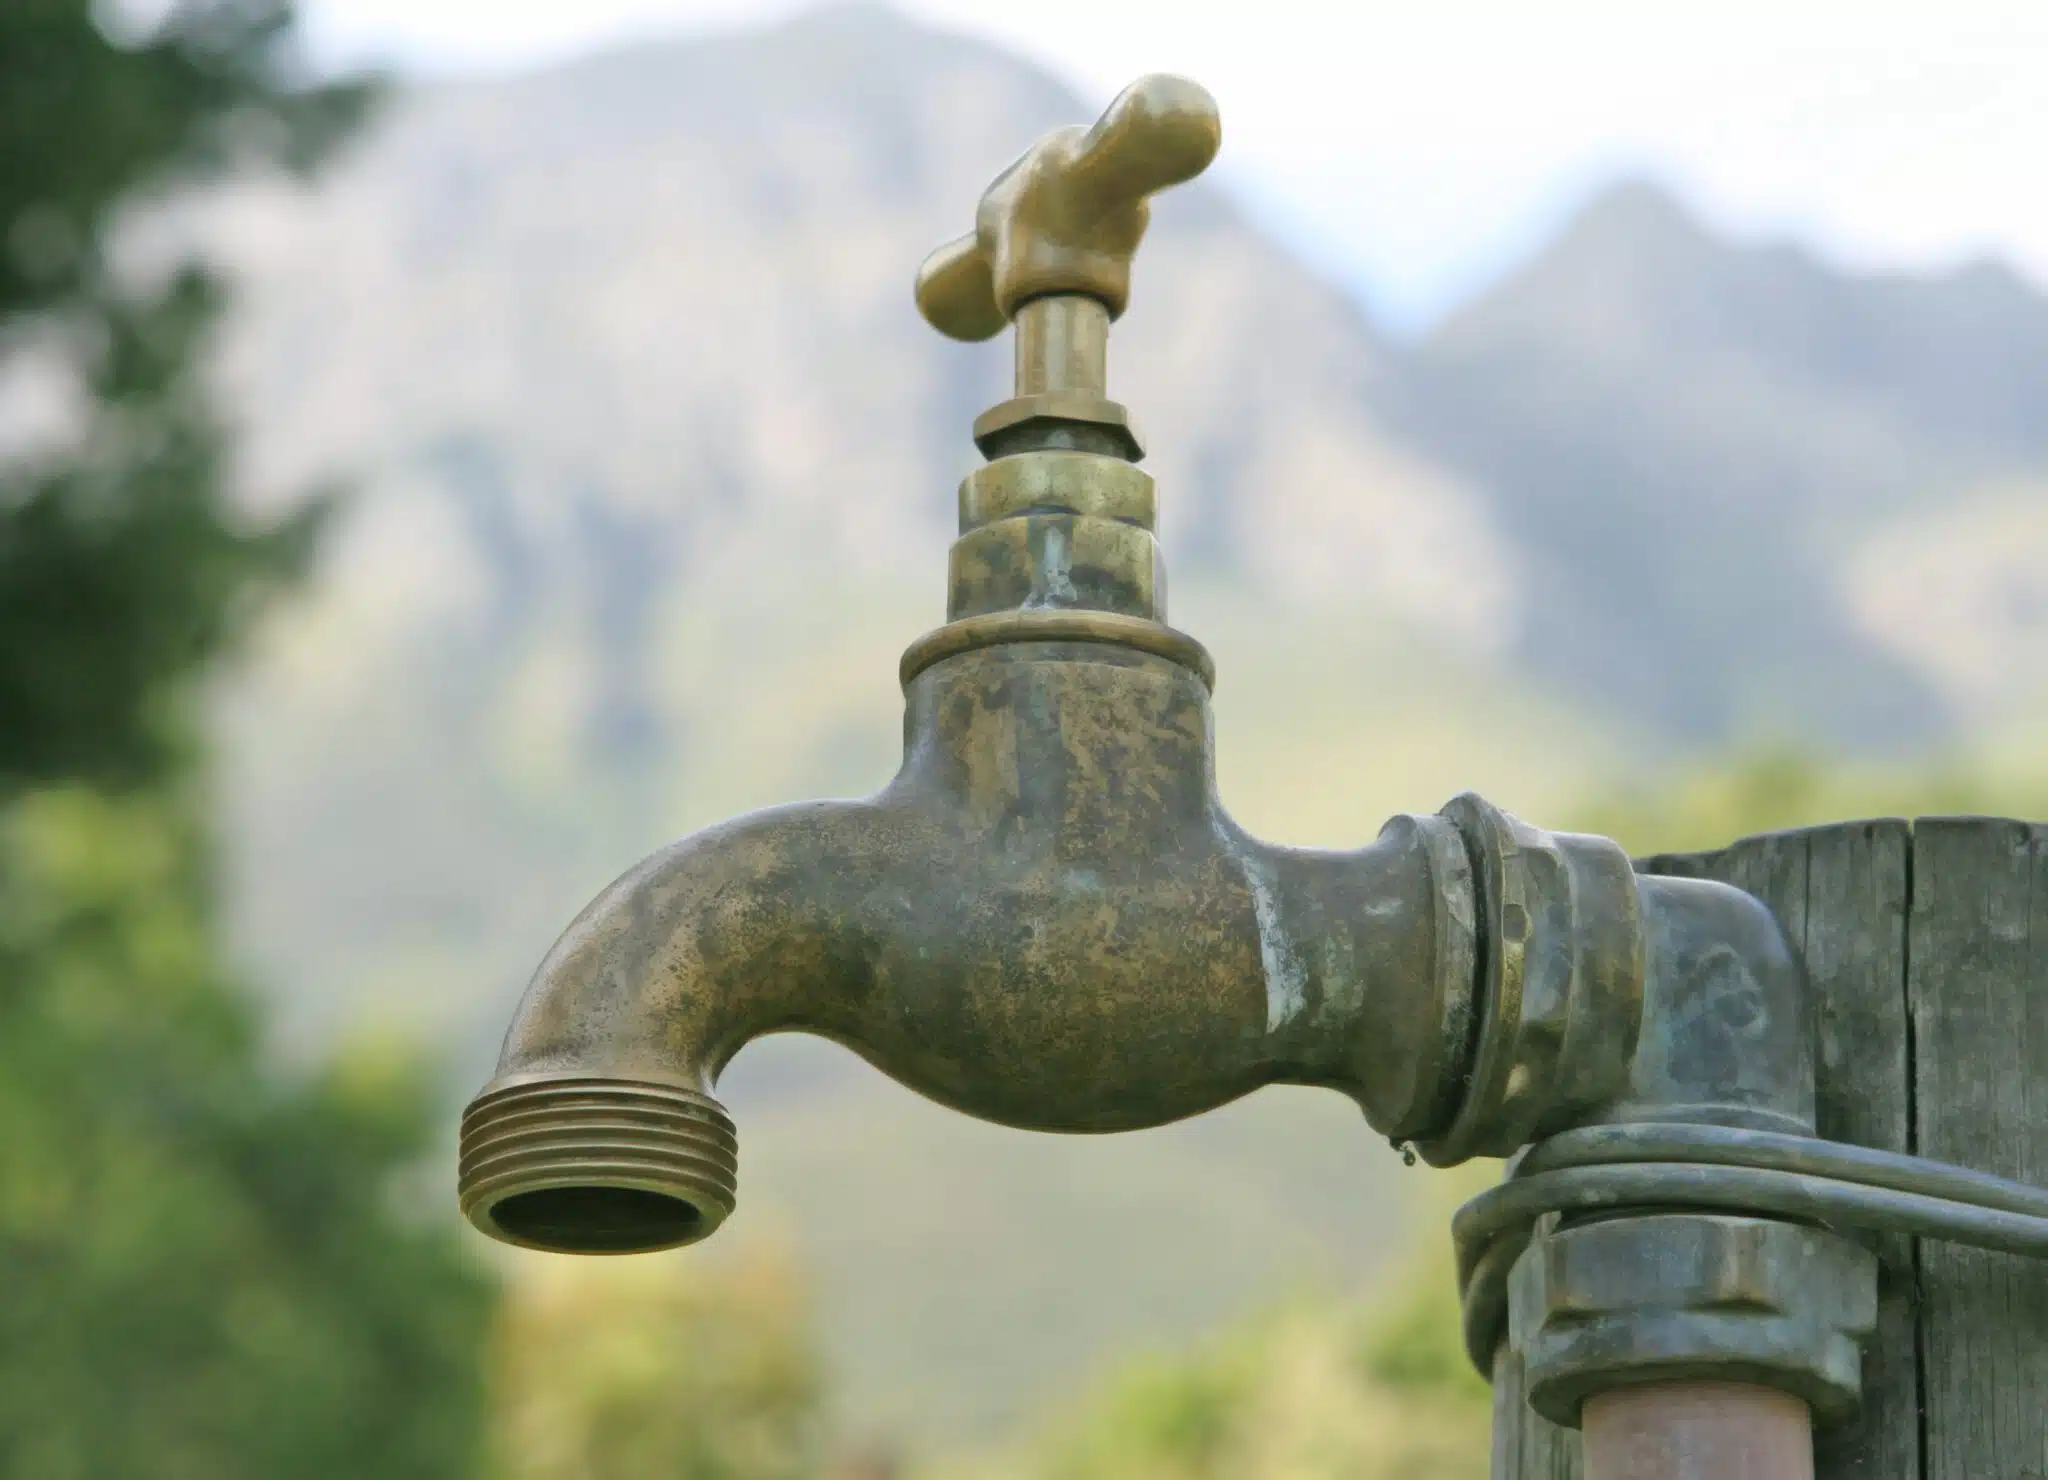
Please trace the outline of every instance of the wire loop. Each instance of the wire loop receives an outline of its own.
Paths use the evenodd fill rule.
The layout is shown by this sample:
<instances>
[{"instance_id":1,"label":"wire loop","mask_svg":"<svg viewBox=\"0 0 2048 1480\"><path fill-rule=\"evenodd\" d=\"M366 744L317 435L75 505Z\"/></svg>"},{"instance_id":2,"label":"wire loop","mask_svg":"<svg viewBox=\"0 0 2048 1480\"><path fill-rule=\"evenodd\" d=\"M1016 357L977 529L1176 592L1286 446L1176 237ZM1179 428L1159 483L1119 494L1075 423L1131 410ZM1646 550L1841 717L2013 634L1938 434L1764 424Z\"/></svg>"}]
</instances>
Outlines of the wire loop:
<instances>
[{"instance_id":1,"label":"wire loop","mask_svg":"<svg viewBox=\"0 0 2048 1480\"><path fill-rule=\"evenodd\" d=\"M1453 1220L1468 1355L1486 1373L1507 1323L1507 1279L1538 1222L1546 1216L1682 1209L1771 1216L1828 1228L1932 1238L2030 1258L2048 1259L2048 1190L1950 1164L1817 1138L1705 1125L1644 1123L1580 1127L1531 1146L1512 1163L1506 1180L1462 1206Z\"/></svg>"}]
</instances>

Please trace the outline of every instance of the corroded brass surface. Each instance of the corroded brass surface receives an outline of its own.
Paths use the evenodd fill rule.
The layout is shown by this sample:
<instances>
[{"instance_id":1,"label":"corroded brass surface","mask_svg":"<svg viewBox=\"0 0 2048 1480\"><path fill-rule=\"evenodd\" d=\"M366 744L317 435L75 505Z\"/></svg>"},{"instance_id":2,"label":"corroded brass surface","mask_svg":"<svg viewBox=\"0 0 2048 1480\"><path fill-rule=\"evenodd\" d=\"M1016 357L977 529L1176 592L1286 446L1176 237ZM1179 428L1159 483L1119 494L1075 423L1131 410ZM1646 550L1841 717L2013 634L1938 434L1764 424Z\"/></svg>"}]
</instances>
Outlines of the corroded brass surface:
<instances>
[{"instance_id":1,"label":"corroded brass surface","mask_svg":"<svg viewBox=\"0 0 2048 1480\"><path fill-rule=\"evenodd\" d=\"M982 197L974 231L933 251L918 270L914 292L921 312L940 332L969 341L990 338L1015 319L1015 395L982 415L972 428L976 445L991 458L1040 447L1067 447L1135 460L1143 456L1143 440L1126 410L1107 395L1108 328L1128 303L1132 260L1150 219L1147 196L1192 178L1208 166L1220 146L1220 122L1213 98L1184 78L1154 74L1124 89L1092 128L1071 127L1050 133L1000 176Z\"/></svg>"},{"instance_id":2,"label":"corroded brass surface","mask_svg":"<svg viewBox=\"0 0 2048 1480\"><path fill-rule=\"evenodd\" d=\"M1113 400L1068 390L1015 396L983 412L972 425L974 444L989 458L1000 458L1009 453L1045 447L1070 448L1136 461L1143 458L1145 443L1136 423L1126 408Z\"/></svg>"},{"instance_id":3,"label":"corroded brass surface","mask_svg":"<svg viewBox=\"0 0 2048 1480\"><path fill-rule=\"evenodd\" d=\"M951 550L948 617L955 620L1006 610L1076 608L1117 613L1157 621L1165 617L1163 563L1158 544L1149 531L1129 523L1081 515L1047 512L995 521L963 535Z\"/></svg>"},{"instance_id":4,"label":"corroded brass surface","mask_svg":"<svg viewBox=\"0 0 2048 1480\"><path fill-rule=\"evenodd\" d=\"M1149 222L1147 196L1198 176L1215 157L1221 142L1220 118L1213 97L1185 78L1153 74L1124 89L1094 126L1059 129L1040 141L991 185L979 204L974 231L935 250L918 270L917 303L930 324L951 337L975 341L992 337L1032 298L1079 293L1099 301L1112 319L1122 313L1129 299L1131 262Z\"/></svg>"},{"instance_id":5,"label":"corroded brass surface","mask_svg":"<svg viewBox=\"0 0 2048 1480\"><path fill-rule=\"evenodd\" d=\"M684 1084L622 1081L570 1073L500 1076L490 1091L477 1097L463 1116L459 1176L463 1211L473 1218L488 1212L490 1231L508 1242L540 1249L557 1248L567 1237L589 1252L630 1251L706 1237L731 1213L736 1193L736 1139L732 1123L715 1100Z\"/></svg>"},{"instance_id":6,"label":"corroded brass surface","mask_svg":"<svg viewBox=\"0 0 2048 1480\"><path fill-rule=\"evenodd\" d=\"M1445 808L1473 847L1477 906L1483 914L1482 938L1490 942L1479 999L1484 1003L1468 1091L1456 1120L1436 1136L1419 1140L1416 1149L1435 1165L1452 1165L1476 1155L1507 1156L1541 1130L1555 1129L1624 1091L1637 1047L1645 977L1645 951L1639 886L1625 851L1602 837L1546 833L1469 794Z\"/></svg>"},{"instance_id":7,"label":"corroded brass surface","mask_svg":"<svg viewBox=\"0 0 2048 1480\"><path fill-rule=\"evenodd\" d=\"M1810 1135L1815 1121L1811 1017L1805 974L1778 921L1761 900L1714 880L1618 874L1619 851L1603 840L1544 836L1472 798L1453 805L1480 846L1476 876L1481 907L1494 923L1479 933L1505 943L1487 964L1482 1031L1471 1091L1450 1136L1419 1148L1434 1160L1446 1149L1473 1155L1599 1124L1676 1124ZM1509 1274L1530 1236L1531 1218L1494 1215L1544 1191L1541 1174L1524 1180L1525 1161L1511 1166L1509 1182L1467 1204L1455 1218L1468 1350L1485 1371L1507 1328ZM1528 965L1570 950L1592 970L1531 972ZM1579 924L1567 932L1555 910L1561 896L1584 901ZM1583 1168L1550 1175L1581 1180L1615 1168ZM1641 1169L1652 1180L1687 1172L1682 1167ZM1615 892L1625 878L1634 903L1625 911ZM1600 1193L1603 1213L1628 1204ZM1633 975L1622 967L1625 949L1634 951ZM1519 924L1510 907L1519 904L1529 924ZM1519 932L1531 938L1519 949L1509 940Z\"/></svg>"},{"instance_id":8,"label":"corroded brass surface","mask_svg":"<svg viewBox=\"0 0 2048 1480\"><path fill-rule=\"evenodd\" d=\"M975 236L934 256L920 278L920 306L946 332L979 338L1019 315L1018 395L975 425L989 464L962 483L945 623L904 653L905 760L891 785L865 801L807 803L746 816L675 844L623 876L573 923L538 971L507 1038L498 1074L463 1120L459 1196L476 1226L515 1243L588 1253L659 1247L705 1237L733 1205L737 1143L711 1092L720 1069L751 1038L799 1029L837 1040L928 1097L989 1120L1049 1131L1116 1131L1188 1117L1273 1082L1324 1086L1350 1096L1383 1136L1424 1141L1438 1160L1505 1146L1547 1114L1626 1077L1643 956L1633 880L1612 846L1542 834L1472 800L1437 816L1396 817L1372 845L1353 851L1299 851L1258 842L1229 819L1213 789L1209 654L1167 623L1154 490L1124 411L1104 396L1107 323L1122 309L1149 193L1198 172L1216 151L1214 104L1192 83L1153 77L1125 92L1093 130L1062 130L1028 154L984 198Z\"/></svg>"},{"instance_id":9,"label":"corroded brass surface","mask_svg":"<svg viewBox=\"0 0 2048 1480\"><path fill-rule=\"evenodd\" d=\"M1152 477L1130 463L1117 458L1080 452L1051 450L996 459L963 478L959 491L959 529L962 534L996 520L1031 513L1069 513L1122 521L1151 531L1156 525L1156 487Z\"/></svg>"},{"instance_id":10,"label":"corroded brass surface","mask_svg":"<svg viewBox=\"0 0 2048 1480\"><path fill-rule=\"evenodd\" d=\"M749 1039L799 1029L839 1040L914 1090L981 1118L1045 1130L1108 1131L1171 1122L1277 1081L1328 1086L1351 1096L1384 1135L1415 1136L1448 1119L1460 1089L1475 958L1465 847L1445 818L1396 818L1375 844L1349 853L1294 850L1258 843L1229 820L1214 795L1207 688L1183 665L1121 645L1021 642L971 649L927 666L908 685L905 765L891 785L867 801L805 804L754 814L689 838L628 872L577 919L541 967L508 1036L498 1076L465 1121L463 1200L474 1222L498 1236L566 1250L611 1251L644 1228L650 1247L700 1238L717 1220L698 1198L731 1196L721 1167L672 1158L635 1128L636 1161L622 1173L622 1115L552 1115L544 1104L523 1130L536 1151L531 1175L493 1152L497 1096L555 1075L629 1099L648 1086L709 1094L720 1068ZM622 1216L602 1191L621 1188L679 1205L666 1219L638 1198Z\"/></svg>"},{"instance_id":11,"label":"corroded brass surface","mask_svg":"<svg viewBox=\"0 0 2048 1480\"><path fill-rule=\"evenodd\" d=\"M1638 883L1645 903L1644 942L1648 955L1643 1020L1626 1092L1580 1123L1664 1120L1811 1135L1815 1122L1815 1079L1811 1005L1804 971L1778 920L1762 902L1746 892L1716 881L1643 875Z\"/></svg>"},{"instance_id":12,"label":"corroded brass surface","mask_svg":"<svg viewBox=\"0 0 2048 1480\"><path fill-rule=\"evenodd\" d=\"M946 658L985 647L1020 643L1071 644L1108 644L1155 655L1179 664L1213 691L1216 675L1212 657L1193 637L1158 622L1106 612L1076 610L1002 611L958 620L921 636L906 649L899 666L899 676L906 687L925 669Z\"/></svg>"}]
</instances>

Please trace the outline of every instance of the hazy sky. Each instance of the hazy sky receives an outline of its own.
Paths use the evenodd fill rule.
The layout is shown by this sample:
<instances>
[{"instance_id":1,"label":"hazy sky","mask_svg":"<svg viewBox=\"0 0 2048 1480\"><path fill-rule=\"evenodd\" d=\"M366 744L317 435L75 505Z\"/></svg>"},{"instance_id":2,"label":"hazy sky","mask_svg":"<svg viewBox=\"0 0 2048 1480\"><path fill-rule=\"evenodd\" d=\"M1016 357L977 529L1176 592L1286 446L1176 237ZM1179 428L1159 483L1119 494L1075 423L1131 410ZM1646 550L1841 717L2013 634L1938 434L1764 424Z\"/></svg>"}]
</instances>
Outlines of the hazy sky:
<instances>
[{"instance_id":1,"label":"hazy sky","mask_svg":"<svg viewBox=\"0 0 2048 1480\"><path fill-rule=\"evenodd\" d=\"M1663 177L1722 227L1748 237L1795 235L1854 265L1926 267L1992 251L2048 284L2048 0L1860 0L1239 0L898 0L902 10L996 40L1045 62L1097 106L1135 74L1180 70L1208 84L1223 104L1226 184L1318 265L1353 285L1390 321L1416 325L1502 269L1602 180L1637 171ZM424 74L526 68L626 39L763 23L802 7L779 0L302 0L319 53L329 61L375 59Z\"/></svg>"}]
</instances>

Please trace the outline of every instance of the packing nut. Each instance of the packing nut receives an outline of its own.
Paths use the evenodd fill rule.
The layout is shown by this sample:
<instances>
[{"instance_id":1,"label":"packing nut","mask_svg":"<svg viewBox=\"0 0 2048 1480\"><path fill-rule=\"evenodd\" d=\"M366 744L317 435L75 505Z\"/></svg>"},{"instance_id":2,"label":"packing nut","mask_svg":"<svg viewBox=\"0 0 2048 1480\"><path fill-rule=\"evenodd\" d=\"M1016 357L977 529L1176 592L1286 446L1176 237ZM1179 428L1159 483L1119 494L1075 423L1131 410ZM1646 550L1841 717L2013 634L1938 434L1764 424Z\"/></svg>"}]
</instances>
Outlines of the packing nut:
<instances>
[{"instance_id":1,"label":"packing nut","mask_svg":"<svg viewBox=\"0 0 2048 1480\"><path fill-rule=\"evenodd\" d=\"M1066 431L1075 447L1135 462L1145 457L1145 441L1134 418L1122 404L1086 391L1062 390L1015 396L983 412L973 424L972 434L977 448L990 458L999 458L1025 445L1060 445L1055 441L1019 441L1033 433Z\"/></svg>"},{"instance_id":2,"label":"packing nut","mask_svg":"<svg viewBox=\"0 0 2048 1480\"><path fill-rule=\"evenodd\" d=\"M963 535L998 520L1041 512L1061 512L1114 520L1153 531L1157 522L1157 492L1154 478L1131 463L1118 458L1071 450L1038 450L999 458L971 471L962 481L958 492L959 532Z\"/></svg>"},{"instance_id":3,"label":"packing nut","mask_svg":"<svg viewBox=\"0 0 2048 1480\"><path fill-rule=\"evenodd\" d=\"M1120 458L1070 450L1041 449L1000 457L969 474L959 487L960 535L949 556L948 618L951 622L1001 611L1074 609L1107 611L1157 622L1166 620L1164 563L1152 531L1156 516L1156 488L1151 476Z\"/></svg>"},{"instance_id":4,"label":"packing nut","mask_svg":"<svg viewBox=\"0 0 2048 1480\"><path fill-rule=\"evenodd\" d=\"M1576 1428L1584 1399L1617 1386L1668 1380L1719 1380L1769 1386L1804 1399L1822 1424L1851 1416L1861 1397L1861 1346L1876 1327L1877 1261L1872 1251L1845 1237L1810 1226L1746 1217L1670 1214L1621 1218L1537 1232L1511 1272L1509 1287L1509 1339L1525 1365L1529 1404L1552 1423Z\"/></svg>"},{"instance_id":5,"label":"packing nut","mask_svg":"<svg viewBox=\"0 0 2048 1480\"><path fill-rule=\"evenodd\" d=\"M1148 529L1120 521L1058 511L1014 516L979 526L956 540L949 557L948 620L957 620L1008 610L1084 609L1113 612L1159 622L1166 618L1164 567L1158 543Z\"/></svg>"}]
</instances>

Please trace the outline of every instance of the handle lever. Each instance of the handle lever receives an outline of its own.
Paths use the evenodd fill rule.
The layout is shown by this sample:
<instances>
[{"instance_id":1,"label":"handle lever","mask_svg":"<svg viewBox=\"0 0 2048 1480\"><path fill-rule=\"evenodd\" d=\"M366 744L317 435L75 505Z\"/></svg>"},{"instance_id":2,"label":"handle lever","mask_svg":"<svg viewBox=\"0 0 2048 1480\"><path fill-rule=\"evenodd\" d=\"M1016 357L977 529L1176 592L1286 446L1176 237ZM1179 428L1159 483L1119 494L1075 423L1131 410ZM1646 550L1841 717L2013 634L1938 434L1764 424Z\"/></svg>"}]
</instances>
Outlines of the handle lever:
<instances>
[{"instance_id":1,"label":"handle lever","mask_svg":"<svg viewBox=\"0 0 2048 1480\"><path fill-rule=\"evenodd\" d=\"M994 336L1033 298L1078 294L1098 301L1114 320L1128 304L1132 259L1149 223L1148 196L1196 177L1213 161L1221 142L1220 116L1213 96L1189 79L1156 73L1127 86L1092 127L1069 126L1046 136L992 183L980 201L974 231L943 245L927 257L916 275L916 301L926 320L949 337L977 342Z\"/></svg>"}]
</instances>

